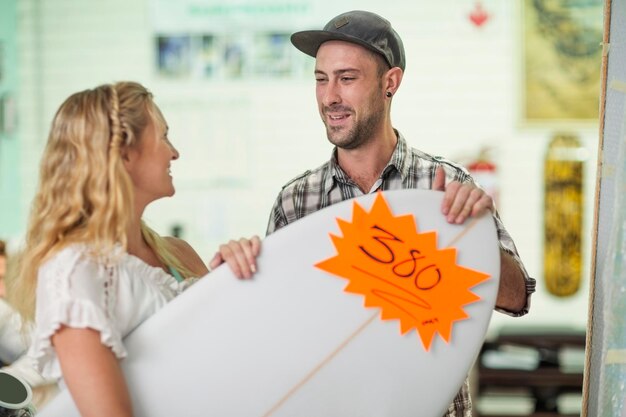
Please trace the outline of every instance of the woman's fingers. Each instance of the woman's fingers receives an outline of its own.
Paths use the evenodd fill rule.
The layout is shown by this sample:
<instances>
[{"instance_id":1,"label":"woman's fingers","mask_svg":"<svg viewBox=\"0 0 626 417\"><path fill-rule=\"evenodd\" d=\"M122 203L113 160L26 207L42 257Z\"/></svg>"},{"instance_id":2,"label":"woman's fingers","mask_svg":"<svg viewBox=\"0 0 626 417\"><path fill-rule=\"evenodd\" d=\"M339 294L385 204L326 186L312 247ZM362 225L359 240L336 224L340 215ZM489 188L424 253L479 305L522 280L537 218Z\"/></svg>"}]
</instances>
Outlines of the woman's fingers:
<instances>
[{"instance_id":1,"label":"woman's fingers","mask_svg":"<svg viewBox=\"0 0 626 417\"><path fill-rule=\"evenodd\" d=\"M226 244L221 245L218 253L214 259L218 258L218 254L222 260L220 263L226 262L237 277L241 279L249 279L257 270L256 257L260 254L261 240L257 235L249 239L245 238L230 241ZM213 268L213 261L209 264Z\"/></svg>"}]
</instances>

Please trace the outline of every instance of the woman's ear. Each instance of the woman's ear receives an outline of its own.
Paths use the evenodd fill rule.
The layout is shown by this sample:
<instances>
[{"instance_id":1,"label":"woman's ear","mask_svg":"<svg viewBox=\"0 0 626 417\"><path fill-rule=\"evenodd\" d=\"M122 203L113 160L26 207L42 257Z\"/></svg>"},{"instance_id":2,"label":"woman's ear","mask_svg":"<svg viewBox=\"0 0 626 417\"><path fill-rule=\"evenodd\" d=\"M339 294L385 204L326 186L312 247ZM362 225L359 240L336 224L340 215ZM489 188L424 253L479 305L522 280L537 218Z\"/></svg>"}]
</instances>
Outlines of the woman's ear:
<instances>
[{"instance_id":1,"label":"woman's ear","mask_svg":"<svg viewBox=\"0 0 626 417\"><path fill-rule=\"evenodd\" d=\"M135 152L127 146L123 146L125 147L120 148L120 157L126 169L129 170L133 164Z\"/></svg>"}]
</instances>

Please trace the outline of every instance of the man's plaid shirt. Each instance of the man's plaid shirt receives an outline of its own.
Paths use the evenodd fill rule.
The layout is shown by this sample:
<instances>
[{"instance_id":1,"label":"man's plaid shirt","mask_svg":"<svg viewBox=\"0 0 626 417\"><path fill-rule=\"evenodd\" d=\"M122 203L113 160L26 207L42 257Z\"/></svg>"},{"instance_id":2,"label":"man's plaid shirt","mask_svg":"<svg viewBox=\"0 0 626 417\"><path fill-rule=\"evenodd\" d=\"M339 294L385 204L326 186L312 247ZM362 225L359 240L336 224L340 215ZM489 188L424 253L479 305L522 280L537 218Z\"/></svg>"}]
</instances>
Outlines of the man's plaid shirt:
<instances>
[{"instance_id":1,"label":"man's plaid shirt","mask_svg":"<svg viewBox=\"0 0 626 417\"><path fill-rule=\"evenodd\" d=\"M307 171L284 186L273 207L270 217L267 230L268 235L292 222L328 206L342 201L363 195L364 194L339 166L334 151L331 160L314 170ZM442 166L446 173L446 181L473 182L472 178L465 169L443 158L435 157L409 147L401 134L397 132L398 142L391 159L370 191L406 189L431 189L437 167ZM514 258L523 272L526 282L527 301L523 311L514 313L499 309L496 310L512 316L522 316L528 312L530 304L530 296L535 290L535 280L529 277L520 259L513 241L503 225L497 213L493 215L496 223L500 246ZM470 417L472 407L468 384L466 380L444 417Z\"/></svg>"}]
</instances>

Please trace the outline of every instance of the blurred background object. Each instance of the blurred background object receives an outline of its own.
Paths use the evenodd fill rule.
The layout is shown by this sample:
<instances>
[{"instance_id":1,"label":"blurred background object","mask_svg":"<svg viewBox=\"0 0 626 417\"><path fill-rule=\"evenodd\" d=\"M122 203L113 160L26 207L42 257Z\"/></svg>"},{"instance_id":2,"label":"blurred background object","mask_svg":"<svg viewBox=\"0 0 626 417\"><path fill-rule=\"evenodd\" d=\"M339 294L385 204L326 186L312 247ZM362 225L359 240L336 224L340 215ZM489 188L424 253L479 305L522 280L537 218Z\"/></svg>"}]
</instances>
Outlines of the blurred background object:
<instances>
[{"instance_id":1,"label":"blurred background object","mask_svg":"<svg viewBox=\"0 0 626 417\"><path fill-rule=\"evenodd\" d=\"M548 146L544 166L545 189L544 200L544 276L547 288L550 293L557 296L571 296L577 292L583 279L582 256L584 201L583 185L584 163L587 157L587 152L576 135L563 133L559 133L554 135Z\"/></svg>"}]
</instances>

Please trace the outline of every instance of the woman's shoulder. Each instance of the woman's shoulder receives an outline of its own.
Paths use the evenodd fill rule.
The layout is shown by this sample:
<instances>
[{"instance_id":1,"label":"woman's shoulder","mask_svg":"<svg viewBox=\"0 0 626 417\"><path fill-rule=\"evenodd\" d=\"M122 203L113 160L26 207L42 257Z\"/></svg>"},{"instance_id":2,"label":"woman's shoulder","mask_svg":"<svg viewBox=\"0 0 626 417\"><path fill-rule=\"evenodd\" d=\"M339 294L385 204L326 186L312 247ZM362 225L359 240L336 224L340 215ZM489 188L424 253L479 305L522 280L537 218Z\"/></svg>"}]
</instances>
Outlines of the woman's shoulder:
<instances>
[{"instance_id":1,"label":"woman's shoulder","mask_svg":"<svg viewBox=\"0 0 626 417\"><path fill-rule=\"evenodd\" d=\"M182 239L176 237L170 236L165 236L162 238L178 250L193 250L193 249L189 243Z\"/></svg>"},{"instance_id":2,"label":"woman's shoulder","mask_svg":"<svg viewBox=\"0 0 626 417\"><path fill-rule=\"evenodd\" d=\"M166 236L164 238L174 249L182 264L184 265L199 276L205 275L208 273L208 269L202 259L189 243L182 239L174 237Z\"/></svg>"},{"instance_id":3,"label":"woman's shoulder","mask_svg":"<svg viewBox=\"0 0 626 417\"><path fill-rule=\"evenodd\" d=\"M113 251L104 255L96 255L94 249L88 245L79 243L75 244L74 243L63 247L49 254L41 264L38 271L38 283L46 288L51 287L64 288L69 291L72 288L94 287L99 288L104 280L112 276L112 269L120 259L114 260L120 256Z\"/></svg>"},{"instance_id":4,"label":"woman's shoulder","mask_svg":"<svg viewBox=\"0 0 626 417\"><path fill-rule=\"evenodd\" d=\"M88 251L86 246L84 244L75 243L59 248L48 253L41 265L40 269L44 270L64 268L69 268L76 264L82 260L86 260Z\"/></svg>"},{"instance_id":5,"label":"woman's shoulder","mask_svg":"<svg viewBox=\"0 0 626 417\"><path fill-rule=\"evenodd\" d=\"M94 267L111 266L118 264L123 258L124 250L118 245L104 251L98 250L92 245L85 243L71 243L49 253L42 264L42 268L70 266L78 264Z\"/></svg>"}]
</instances>

